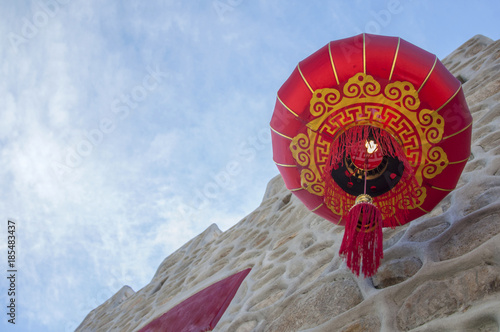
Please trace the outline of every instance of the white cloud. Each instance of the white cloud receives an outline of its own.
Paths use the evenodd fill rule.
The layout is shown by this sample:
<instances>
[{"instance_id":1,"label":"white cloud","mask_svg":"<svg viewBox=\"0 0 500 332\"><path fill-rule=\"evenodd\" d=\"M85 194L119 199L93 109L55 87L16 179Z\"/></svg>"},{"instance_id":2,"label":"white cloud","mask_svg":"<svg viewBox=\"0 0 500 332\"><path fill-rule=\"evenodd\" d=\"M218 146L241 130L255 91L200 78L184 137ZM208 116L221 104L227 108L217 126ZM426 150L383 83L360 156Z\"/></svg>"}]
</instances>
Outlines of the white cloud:
<instances>
[{"instance_id":1,"label":"white cloud","mask_svg":"<svg viewBox=\"0 0 500 332\"><path fill-rule=\"evenodd\" d=\"M166 133L161 133L156 135L150 145L148 150L146 154L148 162L153 163L158 163L162 165L162 167L168 167L171 160L174 156L172 156L172 152L176 147L179 143L179 135L174 132L170 132Z\"/></svg>"}]
</instances>

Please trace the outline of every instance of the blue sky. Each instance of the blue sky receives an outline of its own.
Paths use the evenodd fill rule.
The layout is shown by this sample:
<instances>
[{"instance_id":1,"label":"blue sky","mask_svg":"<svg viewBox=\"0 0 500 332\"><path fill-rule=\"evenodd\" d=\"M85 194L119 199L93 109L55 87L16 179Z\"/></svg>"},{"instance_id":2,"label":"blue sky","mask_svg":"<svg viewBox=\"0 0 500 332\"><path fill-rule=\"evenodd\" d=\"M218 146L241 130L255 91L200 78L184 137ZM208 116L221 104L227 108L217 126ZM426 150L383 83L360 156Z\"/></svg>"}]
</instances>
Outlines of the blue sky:
<instances>
[{"instance_id":1,"label":"blue sky","mask_svg":"<svg viewBox=\"0 0 500 332\"><path fill-rule=\"evenodd\" d=\"M238 0L182 1L120 1L40 0L38 1L0 1L0 65L2 77L0 82L0 253L2 275L7 274L7 219L16 221L16 259L17 267L16 294L17 314L15 327L7 323L6 306L8 302L6 277L0 283L1 331L73 331L87 314L126 284L137 291L149 282L163 259L214 222L225 231L259 205L267 183L278 172L272 161L269 126L277 91L299 61L331 41L365 32L401 37L443 58L476 34L499 40L499 1L330 1L260 1Z\"/></svg>"}]
</instances>

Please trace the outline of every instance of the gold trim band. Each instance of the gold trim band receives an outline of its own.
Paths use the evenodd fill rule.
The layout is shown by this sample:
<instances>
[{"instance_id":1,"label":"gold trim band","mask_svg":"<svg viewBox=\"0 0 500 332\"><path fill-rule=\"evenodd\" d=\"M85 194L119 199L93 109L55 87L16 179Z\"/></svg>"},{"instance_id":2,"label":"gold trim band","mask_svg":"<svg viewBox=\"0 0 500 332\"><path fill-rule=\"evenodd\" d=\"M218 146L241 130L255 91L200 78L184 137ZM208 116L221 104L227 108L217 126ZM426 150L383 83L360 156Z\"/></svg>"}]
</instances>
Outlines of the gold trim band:
<instances>
[{"instance_id":1,"label":"gold trim band","mask_svg":"<svg viewBox=\"0 0 500 332\"><path fill-rule=\"evenodd\" d=\"M438 112L443 108L457 95L460 90L461 90L462 86L460 84L460 86L454 94L441 106L437 109L436 108L436 112Z\"/></svg>"},{"instance_id":2,"label":"gold trim band","mask_svg":"<svg viewBox=\"0 0 500 332\"><path fill-rule=\"evenodd\" d=\"M365 33L363 33L363 73L366 74L366 55L365 38Z\"/></svg>"},{"instance_id":3,"label":"gold trim band","mask_svg":"<svg viewBox=\"0 0 500 332\"><path fill-rule=\"evenodd\" d=\"M296 165L292 165L277 163L279 162L274 161L274 162L277 166L286 167L293 168L298 166Z\"/></svg>"},{"instance_id":4,"label":"gold trim band","mask_svg":"<svg viewBox=\"0 0 500 332\"><path fill-rule=\"evenodd\" d=\"M431 212L424 209L420 206L417 206L419 209L426 213L430 213Z\"/></svg>"},{"instance_id":5,"label":"gold trim band","mask_svg":"<svg viewBox=\"0 0 500 332\"><path fill-rule=\"evenodd\" d=\"M334 63L331 51L331 41L328 45L329 53L331 64L333 71L337 84L338 85L340 84L339 81L338 77Z\"/></svg>"},{"instance_id":6,"label":"gold trim band","mask_svg":"<svg viewBox=\"0 0 500 332\"><path fill-rule=\"evenodd\" d=\"M324 205L324 203L321 203L320 205L312 210L310 211L314 212L320 208L320 207Z\"/></svg>"},{"instance_id":7,"label":"gold trim band","mask_svg":"<svg viewBox=\"0 0 500 332\"><path fill-rule=\"evenodd\" d=\"M425 79L417 91L417 93L420 93L420 91L425 84L429 78L435 67L438 59L436 55L435 58L435 59L434 63Z\"/></svg>"},{"instance_id":8,"label":"gold trim band","mask_svg":"<svg viewBox=\"0 0 500 332\"><path fill-rule=\"evenodd\" d=\"M468 129L472 124L472 121L471 123L462 129L448 136L442 138L442 142L443 141L447 139L457 135Z\"/></svg>"},{"instance_id":9,"label":"gold trim band","mask_svg":"<svg viewBox=\"0 0 500 332\"><path fill-rule=\"evenodd\" d=\"M300 74L303 80L311 92L312 93L314 93L313 89L311 87L305 78L300 68L300 64L298 64L297 67Z\"/></svg>"},{"instance_id":10,"label":"gold trim band","mask_svg":"<svg viewBox=\"0 0 500 332\"><path fill-rule=\"evenodd\" d=\"M448 162L448 164L458 164L466 162L469 160L469 157L465 159L464 160L452 162Z\"/></svg>"},{"instance_id":11,"label":"gold trim band","mask_svg":"<svg viewBox=\"0 0 500 332\"><path fill-rule=\"evenodd\" d=\"M455 189L447 189L434 186L431 186L432 189L436 189L437 190L450 192L454 190Z\"/></svg>"},{"instance_id":12,"label":"gold trim band","mask_svg":"<svg viewBox=\"0 0 500 332\"><path fill-rule=\"evenodd\" d=\"M400 40L401 40L398 36L398 42L397 47L395 53L393 62L389 78L390 81L392 78L392 77L394 70L396 62L398 55L400 44Z\"/></svg>"},{"instance_id":13,"label":"gold trim band","mask_svg":"<svg viewBox=\"0 0 500 332\"><path fill-rule=\"evenodd\" d=\"M270 126L270 129L278 135L287 139L292 140L292 138L281 133L276 130Z\"/></svg>"},{"instance_id":14,"label":"gold trim band","mask_svg":"<svg viewBox=\"0 0 500 332\"><path fill-rule=\"evenodd\" d=\"M291 113L296 117L298 118L299 117L298 114L293 111L280 99L279 95L277 95L277 98L282 105Z\"/></svg>"}]
</instances>

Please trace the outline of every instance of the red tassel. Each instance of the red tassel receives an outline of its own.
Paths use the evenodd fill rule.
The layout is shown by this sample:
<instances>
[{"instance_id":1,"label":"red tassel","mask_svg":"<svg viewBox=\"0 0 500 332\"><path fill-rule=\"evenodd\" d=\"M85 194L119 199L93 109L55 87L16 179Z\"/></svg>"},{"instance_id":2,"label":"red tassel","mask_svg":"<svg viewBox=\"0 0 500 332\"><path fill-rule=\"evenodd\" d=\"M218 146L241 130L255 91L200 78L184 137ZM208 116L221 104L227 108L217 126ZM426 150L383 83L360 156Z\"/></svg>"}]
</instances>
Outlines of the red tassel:
<instances>
[{"instance_id":1,"label":"red tassel","mask_svg":"<svg viewBox=\"0 0 500 332\"><path fill-rule=\"evenodd\" d=\"M360 272L360 266L365 277L372 277L377 271L383 256L382 216L377 207L368 201L365 201L354 205L350 210L346 217L346 222L345 231L339 254L347 259L347 267L359 277Z\"/></svg>"}]
</instances>

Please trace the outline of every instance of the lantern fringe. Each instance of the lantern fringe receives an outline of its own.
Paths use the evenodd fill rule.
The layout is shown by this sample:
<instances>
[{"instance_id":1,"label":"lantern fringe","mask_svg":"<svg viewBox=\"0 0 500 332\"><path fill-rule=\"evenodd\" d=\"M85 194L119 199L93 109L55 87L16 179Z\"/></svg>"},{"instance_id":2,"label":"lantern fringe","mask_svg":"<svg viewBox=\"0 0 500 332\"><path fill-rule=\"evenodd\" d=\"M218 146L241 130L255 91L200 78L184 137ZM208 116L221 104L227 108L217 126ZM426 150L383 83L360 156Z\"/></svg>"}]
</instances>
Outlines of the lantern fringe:
<instances>
[{"instance_id":1,"label":"lantern fringe","mask_svg":"<svg viewBox=\"0 0 500 332\"><path fill-rule=\"evenodd\" d=\"M352 207L346 217L346 223L344 235L339 254L346 259L346 262L349 269L358 276L360 275L360 267L365 277L372 277L377 271L383 256L382 215L375 205L367 202L363 202L357 204Z\"/></svg>"},{"instance_id":2,"label":"lantern fringe","mask_svg":"<svg viewBox=\"0 0 500 332\"><path fill-rule=\"evenodd\" d=\"M389 133L376 127L365 125L351 128L339 136L336 140L332 142L328 159L329 161L325 166L323 176L323 180L325 184L324 201L327 206L331 206L332 203L338 205L339 202L345 202L340 206L334 207L342 216L346 215L350 207L345 204L349 201L353 202L354 198L339 187L334 180L331 175L332 170L337 168L344 163L344 159L346 155L359 155L360 152L366 152L365 142L369 138L373 138L377 143L378 147L383 155L393 157L403 162L404 167L404 171L398 184L389 192L378 197L374 198L375 204L380 200L391 201L394 208L381 207L384 226L394 227L405 223L409 214L408 209L414 207L414 200L417 196L419 186L415 178L413 168L411 167L403 149ZM386 215L385 210L394 212Z\"/></svg>"},{"instance_id":3,"label":"lantern fringe","mask_svg":"<svg viewBox=\"0 0 500 332\"><path fill-rule=\"evenodd\" d=\"M415 177L413 169L410 165L403 149L389 133L376 127L364 125L354 127L341 134L336 140L332 142L328 160L323 177L325 185L324 201L326 205L339 212L345 220L345 233L339 254L347 260L347 265L358 277L362 266L362 273L367 277L373 276L376 272L383 257L383 246L382 227L386 226L393 227L405 224L409 214L409 207L413 208L419 187ZM353 156L366 152L365 142L370 138L375 140L383 155L396 158L404 164L404 171L397 185L388 192L374 198L372 203L364 202L352 205L355 198L340 188L331 175L332 170L337 168L344 163L345 156L349 155ZM376 207L377 202L384 202L382 206Z\"/></svg>"},{"instance_id":4,"label":"lantern fringe","mask_svg":"<svg viewBox=\"0 0 500 332\"><path fill-rule=\"evenodd\" d=\"M349 155L353 156L366 150L365 144L367 139L371 137L377 142L378 148L382 150L382 154L396 158L403 162L405 168L405 172L409 175L414 175L408 161L402 148L389 133L376 127L365 125L351 128L339 136L339 138L332 142L329 159L330 163L326 166L326 174L331 174L331 171L340 163L342 166L344 161L344 156Z\"/></svg>"}]
</instances>

